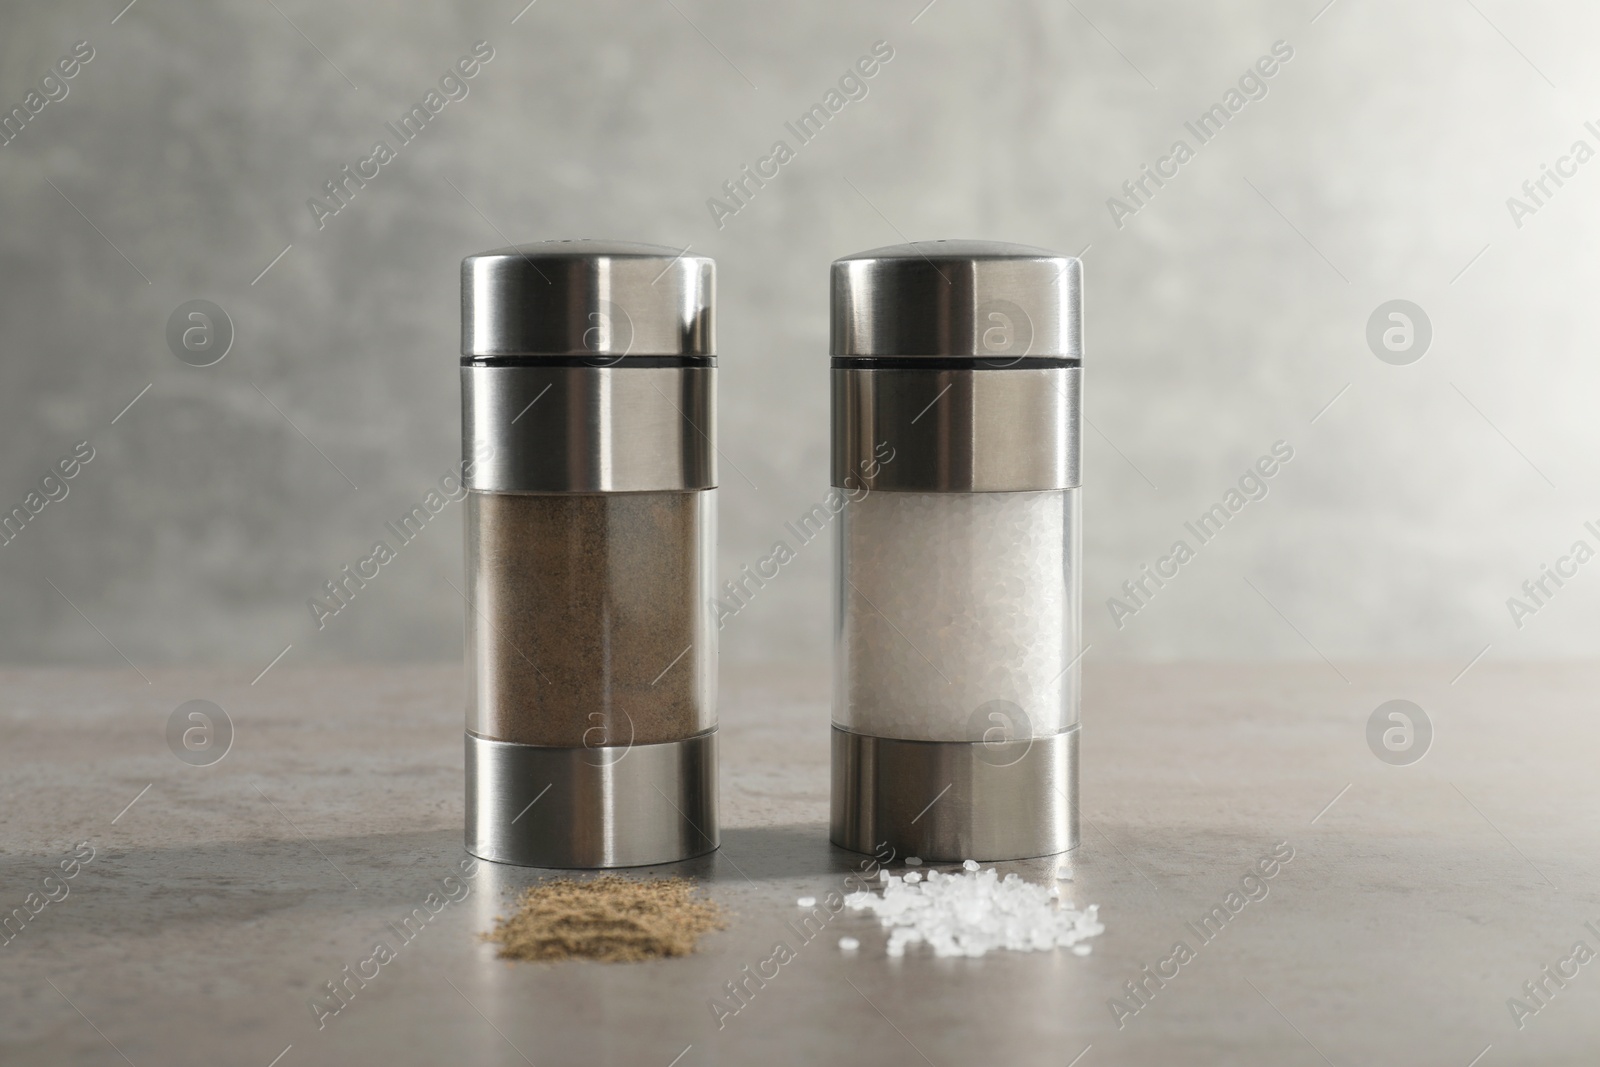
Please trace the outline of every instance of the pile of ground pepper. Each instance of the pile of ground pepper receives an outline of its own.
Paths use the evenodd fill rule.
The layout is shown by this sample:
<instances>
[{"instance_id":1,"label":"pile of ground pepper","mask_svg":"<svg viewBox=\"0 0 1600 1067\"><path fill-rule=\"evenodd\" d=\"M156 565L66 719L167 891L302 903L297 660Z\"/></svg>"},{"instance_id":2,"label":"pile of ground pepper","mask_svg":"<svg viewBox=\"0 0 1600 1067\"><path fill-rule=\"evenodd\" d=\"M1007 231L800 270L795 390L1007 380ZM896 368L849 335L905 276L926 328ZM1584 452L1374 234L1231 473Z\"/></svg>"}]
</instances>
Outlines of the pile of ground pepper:
<instances>
[{"instance_id":1,"label":"pile of ground pepper","mask_svg":"<svg viewBox=\"0 0 1600 1067\"><path fill-rule=\"evenodd\" d=\"M495 929L484 937L499 944L499 958L535 961L556 961L581 958L612 962L629 962L692 954L701 935L725 926L720 906L697 896L694 882L684 878L638 881L611 874L585 881L559 879L534 886L521 892L514 915L497 918Z\"/></svg>"}]
</instances>

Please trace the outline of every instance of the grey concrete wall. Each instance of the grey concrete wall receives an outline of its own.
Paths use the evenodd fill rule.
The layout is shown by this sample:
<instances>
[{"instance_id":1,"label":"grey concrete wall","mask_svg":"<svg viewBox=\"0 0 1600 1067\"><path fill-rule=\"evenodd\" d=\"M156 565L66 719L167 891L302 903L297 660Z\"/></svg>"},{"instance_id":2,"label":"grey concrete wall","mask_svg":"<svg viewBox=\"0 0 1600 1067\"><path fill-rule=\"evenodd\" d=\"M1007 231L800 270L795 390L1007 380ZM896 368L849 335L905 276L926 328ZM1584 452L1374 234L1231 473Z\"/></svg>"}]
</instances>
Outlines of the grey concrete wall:
<instances>
[{"instance_id":1,"label":"grey concrete wall","mask_svg":"<svg viewBox=\"0 0 1600 1067\"><path fill-rule=\"evenodd\" d=\"M765 554L785 523L825 494L827 265L836 255L905 239L968 235L1087 251L1086 613L1093 658L1432 657L1463 666L1486 645L1492 658L1589 654L1600 634L1600 563L1583 566L1517 627L1506 601L1581 538L1596 548L1595 408L1594 237L1600 222L1600 162L1561 164L1577 140L1600 149L1593 62L1600 15L1588 4L1297 2L761 3L691 0L410 3L72 1L0 12L0 106L16 107L78 40L95 54L0 152L1 506L13 508L82 440L95 455L0 553L0 660L141 665L216 659L255 673L289 644L297 661L459 656L461 510L454 504L319 631L305 602L448 472L457 454L457 263L463 254L517 240L601 235L690 245L719 260L723 474L721 565L730 571ZM815 657L829 642L828 548L812 545L723 632L724 655L740 659ZM705 203L881 39L895 56L779 176L719 228ZM469 87L320 229L306 202L481 39L494 50ZM237 332L227 358L208 368L180 363L165 339L169 315L193 298L216 302ZM1380 361L1366 341L1368 317L1392 298L1414 301L1431 322L1431 346L1408 366ZM1208 545L1183 529L1280 440L1294 456ZM1185 129L1280 40L1294 52L1208 144ZM1106 600L1184 537L1197 554L1133 615L1114 620ZM1183 138L1195 152L1163 186L1114 219L1107 200ZM1515 217L1506 202L1547 164L1574 174Z\"/></svg>"}]
</instances>

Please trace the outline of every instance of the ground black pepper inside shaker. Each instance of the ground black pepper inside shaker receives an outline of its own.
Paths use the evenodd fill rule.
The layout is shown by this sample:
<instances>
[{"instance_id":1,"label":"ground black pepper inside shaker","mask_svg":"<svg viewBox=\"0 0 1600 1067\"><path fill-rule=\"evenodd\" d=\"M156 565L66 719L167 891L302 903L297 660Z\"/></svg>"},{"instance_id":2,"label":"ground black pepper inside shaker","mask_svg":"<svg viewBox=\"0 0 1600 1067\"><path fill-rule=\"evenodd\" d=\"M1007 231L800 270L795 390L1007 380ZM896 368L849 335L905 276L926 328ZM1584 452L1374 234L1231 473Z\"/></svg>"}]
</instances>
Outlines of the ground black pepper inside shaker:
<instances>
[{"instance_id":1,"label":"ground black pepper inside shaker","mask_svg":"<svg viewBox=\"0 0 1600 1067\"><path fill-rule=\"evenodd\" d=\"M652 245L579 241L525 245L472 256L463 261L462 449L468 459L467 564L471 603L467 615L467 846L482 858L544 867L616 867L677 861L716 848L715 631L711 623L715 513L713 261Z\"/></svg>"},{"instance_id":2,"label":"ground black pepper inside shaker","mask_svg":"<svg viewBox=\"0 0 1600 1067\"><path fill-rule=\"evenodd\" d=\"M700 544L708 519L709 493L670 492L587 494L474 493L469 498L469 524L478 534L468 548L481 611L496 627L479 631L473 683L477 690L475 733L482 738L545 746L596 747L677 741L709 729L712 709L704 697L703 659L691 655L700 635L704 560Z\"/></svg>"}]
</instances>

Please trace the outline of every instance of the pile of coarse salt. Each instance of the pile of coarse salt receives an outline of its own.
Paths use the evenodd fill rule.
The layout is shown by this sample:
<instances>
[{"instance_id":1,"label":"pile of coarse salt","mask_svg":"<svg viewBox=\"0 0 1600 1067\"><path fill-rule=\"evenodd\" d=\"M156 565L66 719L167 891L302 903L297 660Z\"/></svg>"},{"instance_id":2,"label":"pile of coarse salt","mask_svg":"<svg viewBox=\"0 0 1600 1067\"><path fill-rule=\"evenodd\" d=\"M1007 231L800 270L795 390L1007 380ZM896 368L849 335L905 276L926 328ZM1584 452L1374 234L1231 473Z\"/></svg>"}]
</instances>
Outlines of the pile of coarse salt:
<instances>
[{"instance_id":1,"label":"pile of coarse salt","mask_svg":"<svg viewBox=\"0 0 1600 1067\"><path fill-rule=\"evenodd\" d=\"M890 957L904 956L907 944L927 943L938 957L981 957L991 950L1048 951L1057 947L1072 947L1076 954L1087 955L1091 947L1084 942L1106 930L1098 918L1098 905L1090 905L1081 911L1059 901L1059 891L1031 884L1013 872L1001 879L995 868L981 870L969 859L960 873L910 871L902 878L883 871L883 894L866 891L851 893L844 898L849 908L874 912L885 929L891 930L886 951Z\"/></svg>"}]
</instances>

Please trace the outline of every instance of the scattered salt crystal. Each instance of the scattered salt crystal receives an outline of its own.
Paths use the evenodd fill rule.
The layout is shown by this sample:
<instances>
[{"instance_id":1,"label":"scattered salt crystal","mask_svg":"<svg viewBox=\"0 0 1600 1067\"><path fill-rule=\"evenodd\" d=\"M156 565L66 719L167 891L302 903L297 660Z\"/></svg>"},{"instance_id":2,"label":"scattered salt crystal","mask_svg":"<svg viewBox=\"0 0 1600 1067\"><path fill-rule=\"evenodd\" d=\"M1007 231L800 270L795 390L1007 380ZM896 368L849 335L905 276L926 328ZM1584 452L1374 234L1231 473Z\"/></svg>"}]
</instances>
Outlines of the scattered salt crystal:
<instances>
[{"instance_id":1,"label":"scattered salt crystal","mask_svg":"<svg viewBox=\"0 0 1600 1067\"><path fill-rule=\"evenodd\" d=\"M890 931L886 952L891 958L904 956L908 947L921 942L929 946L937 957L979 957L992 950L1045 951L1064 946L1081 956L1089 953L1086 940L1105 932L1094 904L1079 911L1061 897L1059 887L1033 885L1012 874L1002 879L994 868L978 872L976 863L968 860L963 871L947 875L931 868L924 877L910 871L903 879L884 876L882 894L865 891L848 894L846 907L874 912L884 928Z\"/></svg>"},{"instance_id":2,"label":"scattered salt crystal","mask_svg":"<svg viewBox=\"0 0 1600 1067\"><path fill-rule=\"evenodd\" d=\"M968 871L979 871L979 865L976 861L969 859L963 861L962 867Z\"/></svg>"},{"instance_id":3,"label":"scattered salt crystal","mask_svg":"<svg viewBox=\"0 0 1600 1067\"><path fill-rule=\"evenodd\" d=\"M906 857L904 861L907 866L920 866L923 861L918 857L912 856L910 857Z\"/></svg>"},{"instance_id":4,"label":"scattered salt crystal","mask_svg":"<svg viewBox=\"0 0 1600 1067\"><path fill-rule=\"evenodd\" d=\"M817 902L815 897L811 896L802 896L796 900L797 906L801 908L814 908Z\"/></svg>"},{"instance_id":5,"label":"scattered salt crystal","mask_svg":"<svg viewBox=\"0 0 1600 1067\"><path fill-rule=\"evenodd\" d=\"M843 951L854 951L859 948L860 942L857 938L849 936L844 936L839 939L839 948Z\"/></svg>"},{"instance_id":6,"label":"scattered salt crystal","mask_svg":"<svg viewBox=\"0 0 1600 1067\"><path fill-rule=\"evenodd\" d=\"M1081 957L1089 955L1092 951L1092 946L1087 943L1079 943L1072 946L1071 951L1076 955Z\"/></svg>"},{"instance_id":7,"label":"scattered salt crystal","mask_svg":"<svg viewBox=\"0 0 1600 1067\"><path fill-rule=\"evenodd\" d=\"M879 880L886 883L891 880L890 872L886 869L880 869Z\"/></svg>"},{"instance_id":8,"label":"scattered salt crystal","mask_svg":"<svg viewBox=\"0 0 1600 1067\"><path fill-rule=\"evenodd\" d=\"M1063 866L1057 869L1056 876L1057 880L1062 881L1073 881L1073 876L1070 867Z\"/></svg>"}]
</instances>

